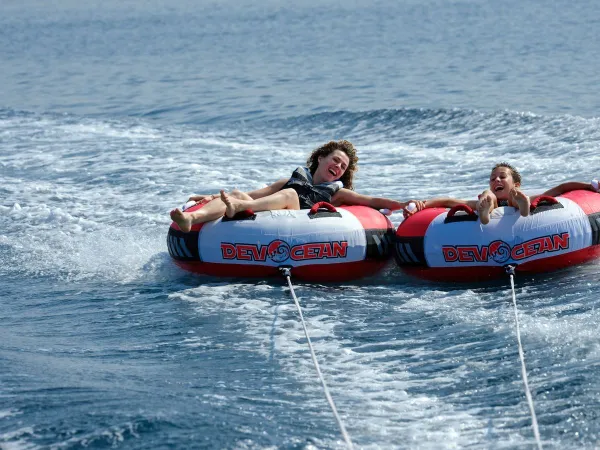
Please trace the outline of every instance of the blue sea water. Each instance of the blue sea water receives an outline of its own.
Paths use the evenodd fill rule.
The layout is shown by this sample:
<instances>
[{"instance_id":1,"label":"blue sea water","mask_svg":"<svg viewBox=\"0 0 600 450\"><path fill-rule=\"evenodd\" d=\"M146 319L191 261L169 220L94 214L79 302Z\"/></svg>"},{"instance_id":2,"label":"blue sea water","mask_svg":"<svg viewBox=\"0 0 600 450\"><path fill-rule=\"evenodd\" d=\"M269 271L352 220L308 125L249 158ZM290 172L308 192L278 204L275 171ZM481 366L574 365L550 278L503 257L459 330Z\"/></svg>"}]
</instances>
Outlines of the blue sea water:
<instances>
[{"instance_id":1,"label":"blue sea water","mask_svg":"<svg viewBox=\"0 0 600 450\"><path fill-rule=\"evenodd\" d=\"M355 189L361 193L403 199L448 195L471 198L485 186L491 165L505 159L522 169L525 191L537 192L563 181L598 178L600 168L600 97L598 93L600 4L592 1L384 0L262 1L77 1L4 0L0 10L0 450L102 448L151 449L344 449L344 443L315 374L298 316L284 280L226 280L190 275L175 267L167 254L168 211L194 193L212 193L221 188L252 190L289 175L316 146L331 139L349 139L358 147L360 160ZM380 276L344 285L294 284L323 373L356 449L536 448L522 382L508 279L493 285L434 285L407 278L391 264ZM600 266L594 263L567 271L516 280L516 294L530 385L545 449L597 448L600 444Z\"/></svg>"}]
</instances>

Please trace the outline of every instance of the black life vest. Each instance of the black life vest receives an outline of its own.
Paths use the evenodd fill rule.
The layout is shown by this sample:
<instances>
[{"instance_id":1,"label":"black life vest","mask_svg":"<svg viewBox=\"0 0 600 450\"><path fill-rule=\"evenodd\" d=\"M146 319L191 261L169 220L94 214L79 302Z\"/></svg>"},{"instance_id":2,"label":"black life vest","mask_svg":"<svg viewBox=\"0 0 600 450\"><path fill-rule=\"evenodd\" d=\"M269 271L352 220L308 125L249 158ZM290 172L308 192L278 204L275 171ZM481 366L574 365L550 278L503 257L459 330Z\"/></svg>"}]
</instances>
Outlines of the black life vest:
<instances>
[{"instance_id":1,"label":"black life vest","mask_svg":"<svg viewBox=\"0 0 600 450\"><path fill-rule=\"evenodd\" d=\"M282 189L290 188L295 190L299 197L301 209L310 209L316 203L323 201L331 203L332 197L344 185L339 181L322 183L314 186L312 175L307 167L299 167L293 172L291 177Z\"/></svg>"}]
</instances>

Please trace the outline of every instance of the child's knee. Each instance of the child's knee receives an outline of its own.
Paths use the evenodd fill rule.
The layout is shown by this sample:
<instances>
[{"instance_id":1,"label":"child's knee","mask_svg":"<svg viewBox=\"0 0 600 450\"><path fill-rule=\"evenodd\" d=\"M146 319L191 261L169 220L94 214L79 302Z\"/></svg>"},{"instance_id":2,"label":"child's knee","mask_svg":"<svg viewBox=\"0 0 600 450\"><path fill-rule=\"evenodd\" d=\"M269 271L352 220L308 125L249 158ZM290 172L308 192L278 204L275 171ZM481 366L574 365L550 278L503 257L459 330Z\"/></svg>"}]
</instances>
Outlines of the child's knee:
<instances>
[{"instance_id":1,"label":"child's knee","mask_svg":"<svg viewBox=\"0 0 600 450\"><path fill-rule=\"evenodd\" d=\"M233 189L228 195L231 197L241 200L252 200L252 196L251 198L246 192L241 191L237 189Z\"/></svg>"},{"instance_id":2,"label":"child's knee","mask_svg":"<svg viewBox=\"0 0 600 450\"><path fill-rule=\"evenodd\" d=\"M285 189L280 192L284 193L285 196L290 199L298 198L298 194L297 193L294 189L288 188Z\"/></svg>"},{"instance_id":3,"label":"child's knee","mask_svg":"<svg viewBox=\"0 0 600 450\"><path fill-rule=\"evenodd\" d=\"M288 208L299 209L299 199L298 194L294 189L288 188L281 191L280 191L285 197Z\"/></svg>"}]
</instances>

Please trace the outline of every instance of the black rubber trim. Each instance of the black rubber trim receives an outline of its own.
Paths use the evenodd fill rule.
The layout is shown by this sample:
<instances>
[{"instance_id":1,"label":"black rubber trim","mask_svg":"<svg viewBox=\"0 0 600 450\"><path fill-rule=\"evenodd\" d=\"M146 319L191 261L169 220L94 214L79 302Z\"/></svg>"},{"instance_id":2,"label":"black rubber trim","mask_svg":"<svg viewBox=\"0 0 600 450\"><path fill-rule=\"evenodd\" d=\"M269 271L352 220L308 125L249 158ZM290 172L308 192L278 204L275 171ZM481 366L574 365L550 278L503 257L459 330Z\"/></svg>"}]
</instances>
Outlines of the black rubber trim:
<instances>
[{"instance_id":1,"label":"black rubber trim","mask_svg":"<svg viewBox=\"0 0 600 450\"><path fill-rule=\"evenodd\" d=\"M592 245L600 245L600 212L588 215L588 219L589 219L592 231Z\"/></svg>"},{"instance_id":2,"label":"black rubber trim","mask_svg":"<svg viewBox=\"0 0 600 450\"><path fill-rule=\"evenodd\" d=\"M468 222L477 221L479 218L479 216L460 212L450 217L446 217L444 221L444 224L453 223Z\"/></svg>"},{"instance_id":3,"label":"black rubber trim","mask_svg":"<svg viewBox=\"0 0 600 450\"><path fill-rule=\"evenodd\" d=\"M234 217L230 218L224 215L221 221L224 222L234 221L255 220L257 216L255 213L251 215L246 215L245 216L243 212L236 214Z\"/></svg>"},{"instance_id":4,"label":"black rubber trim","mask_svg":"<svg viewBox=\"0 0 600 450\"><path fill-rule=\"evenodd\" d=\"M167 245L170 256L175 260L186 261L201 261L198 249L198 243L199 231L191 231L187 233L170 228L167 237Z\"/></svg>"},{"instance_id":5,"label":"black rubber trim","mask_svg":"<svg viewBox=\"0 0 600 450\"><path fill-rule=\"evenodd\" d=\"M423 267L427 267L424 249L424 237L404 237L394 236L394 256L399 266Z\"/></svg>"},{"instance_id":6,"label":"black rubber trim","mask_svg":"<svg viewBox=\"0 0 600 450\"><path fill-rule=\"evenodd\" d=\"M307 216L311 219L314 219L328 217L342 217L341 213L339 212L323 211L319 211L314 214L310 214Z\"/></svg>"},{"instance_id":7,"label":"black rubber trim","mask_svg":"<svg viewBox=\"0 0 600 450\"><path fill-rule=\"evenodd\" d=\"M561 203L549 204L542 203L542 204L537 206L536 208L531 210L529 214L533 215L547 211L551 210L560 209L564 208L564 207Z\"/></svg>"},{"instance_id":8,"label":"black rubber trim","mask_svg":"<svg viewBox=\"0 0 600 450\"><path fill-rule=\"evenodd\" d=\"M394 231L391 229L373 229L365 230L366 242L367 242L366 255L366 259L386 259L391 256L394 236Z\"/></svg>"}]
</instances>

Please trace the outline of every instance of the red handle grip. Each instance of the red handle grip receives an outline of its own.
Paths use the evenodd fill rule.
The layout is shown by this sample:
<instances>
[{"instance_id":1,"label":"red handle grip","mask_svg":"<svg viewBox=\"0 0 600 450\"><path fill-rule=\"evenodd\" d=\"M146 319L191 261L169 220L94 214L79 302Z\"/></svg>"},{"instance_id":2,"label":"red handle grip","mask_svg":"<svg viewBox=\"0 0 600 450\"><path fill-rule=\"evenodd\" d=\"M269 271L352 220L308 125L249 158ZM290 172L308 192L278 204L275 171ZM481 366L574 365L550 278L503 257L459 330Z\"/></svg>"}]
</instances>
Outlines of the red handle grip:
<instances>
[{"instance_id":1,"label":"red handle grip","mask_svg":"<svg viewBox=\"0 0 600 450\"><path fill-rule=\"evenodd\" d=\"M309 215L313 215L317 213L319 209L325 209L330 212L337 212L336 208L328 202L323 201L317 203L313 205L309 212Z\"/></svg>"},{"instance_id":2,"label":"red handle grip","mask_svg":"<svg viewBox=\"0 0 600 450\"><path fill-rule=\"evenodd\" d=\"M447 214L447 218L454 217L455 213L459 211L463 211L467 213L468 213L468 215L474 216L476 215L472 208L465 204L459 204L450 209Z\"/></svg>"},{"instance_id":3,"label":"red handle grip","mask_svg":"<svg viewBox=\"0 0 600 450\"><path fill-rule=\"evenodd\" d=\"M555 197L549 196L545 195L547 196L543 196L537 197L532 203L531 201L530 210L532 210L536 208L541 204L547 204L549 205L558 203L558 201Z\"/></svg>"}]
</instances>

